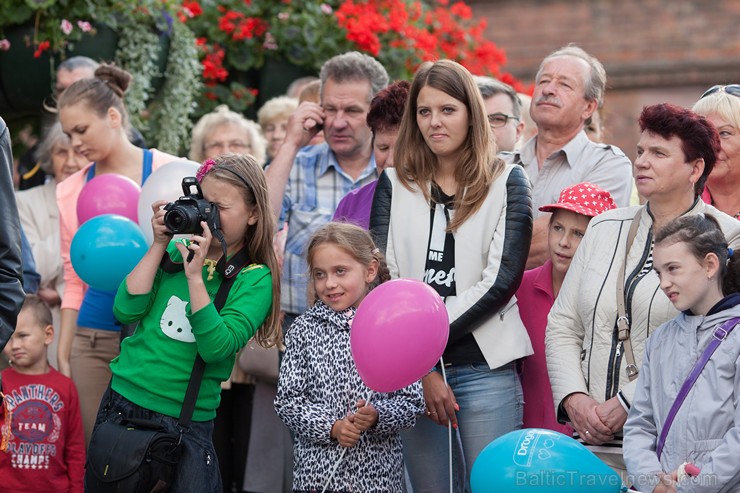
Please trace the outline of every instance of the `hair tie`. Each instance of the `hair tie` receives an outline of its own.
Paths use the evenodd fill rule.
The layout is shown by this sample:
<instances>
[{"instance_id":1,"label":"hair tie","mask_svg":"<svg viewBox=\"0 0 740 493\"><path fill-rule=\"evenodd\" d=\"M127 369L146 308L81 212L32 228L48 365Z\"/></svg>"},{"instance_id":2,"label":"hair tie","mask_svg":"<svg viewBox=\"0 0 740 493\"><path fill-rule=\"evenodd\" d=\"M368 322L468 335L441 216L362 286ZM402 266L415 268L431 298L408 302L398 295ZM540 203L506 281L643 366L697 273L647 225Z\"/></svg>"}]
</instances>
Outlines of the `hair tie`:
<instances>
[{"instance_id":1,"label":"hair tie","mask_svg":"<svg viewBox=\"0 0 740 493\"><path fill-rule=\"evenodd\" d=\"M732 257L734 253L734 249L730 247L727 248L728 255L728 259Z\"/></svg>"},{"instance_id":2,"label":"hair tie","mask_svg":"<svg viewBox=\"0 0 740 493\"><path fill-rule=\"evenodd\" d=\"M202 182L203 178L216 166L216 162L212 159L206 159L200 167L196 173L196 178L199 183ZM235 171L229 168L224 166L220 166L219 169L220 170L226 171L232 174L240 181L241 181L254 198L255 202L257 200L257 196L253 188L247 181L245 178Z\"/></svg>"},{"instance_id":3,"label":"hair tie","mask_svg":"<svg viewBox=\"0 0 740 493\"><path fill-rule=\"evenodd\" d=\"M207 159L199 168L196 173L196 180L200 183L208 172L217 164L213 159Z\"/></svg>"},{"instance_id":4,"label":"hair tie","mask_svg":"<svg viewBox=\"0 0 740 493\"><path fill-rule=\"evenodd\" d=\"M377 247L375 248L370 252L374 255L378 255L380 252L378 248Z\"/></svg>"}]
</instances>

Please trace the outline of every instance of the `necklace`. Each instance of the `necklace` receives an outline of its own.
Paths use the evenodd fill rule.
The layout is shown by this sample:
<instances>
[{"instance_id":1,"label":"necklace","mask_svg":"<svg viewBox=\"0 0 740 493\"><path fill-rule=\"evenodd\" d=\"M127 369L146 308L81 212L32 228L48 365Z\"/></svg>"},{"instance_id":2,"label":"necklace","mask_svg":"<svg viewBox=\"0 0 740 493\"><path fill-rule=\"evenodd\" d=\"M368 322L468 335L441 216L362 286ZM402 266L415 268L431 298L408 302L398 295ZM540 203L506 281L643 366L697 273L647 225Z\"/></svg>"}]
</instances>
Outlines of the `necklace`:
<instances>
[{"instance_id":1,"label":"necklace","mask_svg":"<svg viewBox=\"0 0 740 493\"><path fill-rule=\"evenodd\" d=\"M210 259L204 259L204 265L207 266L208 274L207 280L209 281L212 280L217 264L217 261Z\"/></svg>"}]
</instances>

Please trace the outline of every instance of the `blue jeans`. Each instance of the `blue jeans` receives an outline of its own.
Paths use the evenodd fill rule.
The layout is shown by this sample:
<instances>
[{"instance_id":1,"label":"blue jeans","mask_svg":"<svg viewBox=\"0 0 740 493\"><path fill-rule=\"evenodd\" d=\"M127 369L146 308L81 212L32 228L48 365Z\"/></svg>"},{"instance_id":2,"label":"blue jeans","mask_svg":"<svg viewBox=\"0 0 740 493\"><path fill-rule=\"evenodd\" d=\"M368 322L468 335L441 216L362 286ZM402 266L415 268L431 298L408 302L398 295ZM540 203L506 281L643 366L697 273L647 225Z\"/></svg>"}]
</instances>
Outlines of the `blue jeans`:
<instances>
[{"instance_id":1,"label":"blue jeans","mask_svg":"<svg viewBox=\"0 0 740 493\"><path fill-rule=\"evenodd\" d=\"M217 458L212 441L213 427L213 420L206 422L192 422L189 431L183 435L183 448L181 457L179 461L175 480L170 492L177 493L203 492L222 493L223 491ZM177 419L138 406L108 387L102 399L96 422L95 427L107 420L119 423L123 417L145 419L157 422L163 426L167 432L177 433Z\"/></svg>"},{"instance_id":2,"label":"blue jeans","mask_svg":"<svg viewBox=\"0 0 740 493\"><path fill-rule=\"evenodd\" d=\"M516 366L513 362L491 371L486 363L446 366L447 381L454 394L460 409L457 413L458 430L452 430L453 486L454 493L468 493L470 489L470 473L476 458L487 445L497 438L509 432L522 427L523 411L523 394ZM402 432L404 456L414 493L443 493L449 490L449 452L447 428L438 425L425 416L420 416L414 428Z\"/></svg>"}]
</instances>

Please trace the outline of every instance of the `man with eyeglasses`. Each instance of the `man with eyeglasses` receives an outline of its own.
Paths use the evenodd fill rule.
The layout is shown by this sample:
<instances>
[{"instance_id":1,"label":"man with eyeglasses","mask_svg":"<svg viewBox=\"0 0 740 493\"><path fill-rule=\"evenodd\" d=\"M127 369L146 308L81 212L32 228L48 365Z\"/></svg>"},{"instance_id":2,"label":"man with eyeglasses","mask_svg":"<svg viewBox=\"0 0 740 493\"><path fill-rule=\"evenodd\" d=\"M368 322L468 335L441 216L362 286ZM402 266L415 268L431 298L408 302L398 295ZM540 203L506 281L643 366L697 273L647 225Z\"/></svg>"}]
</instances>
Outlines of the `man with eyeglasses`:
<instances>
[{"instance_id":1,"label":"man with eyeglasses","mask_svg":"<svg viewBox=\"0 0 740 493\"><path fill-rule=\"evenodd\" d=\"M631 162L618 147L591 142L584 131L585 123L601 104L606 84L606 74L602 64L578 46L571 44L552 53L543 60L536 75L534 91L530 108L530 114L538 129L538 133L523 145L522 150L501 156L508 162L520 164L526 171L532 183L533 210L535 214L533 236L526 268L530 269L543 264L548 258L547 232L549 225L549 213L538 212L540 206L556 202L562 189L578 183L589 182L609 191L618 206L625 207L629 205L632 182Z\"/></svg>"},{"instance_id":2,"label":"man with eyeglasses","mask_svg":"<svg viewBox=\"0 0 740 493\"><path fill-rule=\"evenodd\" d=\"M497 152L513 152L518 141L524 129L524 123L521 117L522 104L515 90L509 85L490 77L476 76L475 80L483 99L489 123L495 137Z\"/></svg>"}]
</instances>

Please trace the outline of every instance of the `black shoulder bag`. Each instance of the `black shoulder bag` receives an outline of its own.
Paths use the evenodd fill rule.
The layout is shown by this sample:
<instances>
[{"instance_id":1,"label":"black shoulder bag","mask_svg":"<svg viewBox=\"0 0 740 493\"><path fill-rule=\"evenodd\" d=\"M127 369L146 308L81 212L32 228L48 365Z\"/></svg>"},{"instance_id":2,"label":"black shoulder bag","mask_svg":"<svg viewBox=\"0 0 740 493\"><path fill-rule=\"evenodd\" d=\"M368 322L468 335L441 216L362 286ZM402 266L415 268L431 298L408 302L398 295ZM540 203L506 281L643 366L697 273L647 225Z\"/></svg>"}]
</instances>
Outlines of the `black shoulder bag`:
<instances>
[{"instance_id":1,"label":"black shoulder bag","mask_svg":"<svg viewBox=\"0 0 740 493\"><path fill-rule=\"evenodd\" d=\"M85 477L85 493L134 493L167 492L173 484L182 450L182 437L189 429L205 367L205 361L197 354L178 421L178 433L168 433L160 424L147 420L126 418L118 424L107 419L94 430L88 450ZM220 260L216 268L225 275L212 303L219 312L224 304L238 272L249 263L245 248L228 261ZM161 267L169 273L182 269L182 264L174 264L165 253Z\"/></svg>"}]
</instances>

